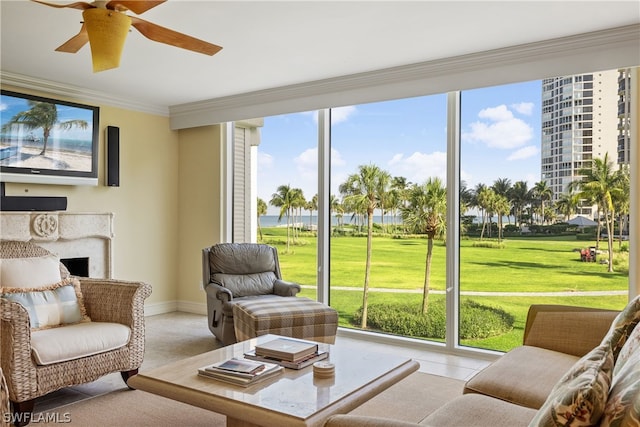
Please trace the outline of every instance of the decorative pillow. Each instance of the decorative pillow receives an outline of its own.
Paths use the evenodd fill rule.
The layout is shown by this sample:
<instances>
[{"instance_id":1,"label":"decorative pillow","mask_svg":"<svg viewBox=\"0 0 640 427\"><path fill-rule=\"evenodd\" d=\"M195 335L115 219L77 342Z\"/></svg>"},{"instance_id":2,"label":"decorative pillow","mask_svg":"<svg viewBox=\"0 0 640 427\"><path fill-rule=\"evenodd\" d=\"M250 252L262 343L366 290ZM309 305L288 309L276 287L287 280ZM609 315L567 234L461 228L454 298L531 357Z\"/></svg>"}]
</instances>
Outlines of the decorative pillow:
<instances>
[{"instance_id":1,"label":"decorative pillow","mask_svg":"<svg viewBox=\"0 0 640 427\"><path fill-rule=\"evenodd\" d=\"M614 320L610 328L602 343L609 342L613 351L614 361L617 361L618 354L626 342L627 339L640 320L640 296L637 296L622 310Z\"/></svg>"},{"instance_id":2,"label":"decorative pillow","mask_svg":"<svg viewBox=\"0 0 640 427\"><path fill-rule=\"evenodd\" d=\"M616 363L616 371L607 403L604 410L600 425L604 427L611 427L636 426L640 425L640 349L636 349L634 353L630 354L626 362L621 369L617 372L617 365L620 360Z\"/></svg>"},{"instance_id":3,"label":"decorative pillow","mask_svg":"<svg viewBox=\"0 0 640 427\"><path fill-rule=\"evenodd\" d=\"M85 309L79 282L77 278L69 278L49 286L33 288L3 288L1 296L7 299L21 304L27 311L29 315L31 328L37 330L85 321L90 321Z\"/></svg>"},{"instance_id":4,"label":"decorative pillow","mask_svg":"<svg viewBox=\"0 0 640 427\"><path fill-rule=\"evenodd\" d=\"M631 332L622 348L621 349L616 360L614 370L614 378L631 357L635 354L640 354L640 326L636 326L632 332ZM639 360L638 368L640 371L640 362Z\"/></svg>"},{"instance_id":5,"label":"decorative pillow","mask_svg":"<svg viewBox=\"0 0 640 427\"><path fill-rule=\"evenodd\" d=\"M552 426L567 425L592 426L597 425L604 411L611 382L613 366L613 352L607 343L596 348L579 360L556 385L545 402L535 415L529 426Z\"/></svg>"},{"instance_id":6,"label":"decorative pillow","mask_svg":"<svg viewBox=\"0 0 640 427\"><path fill-rule=\"evenodd\" d=\"M61 281L60 262L56 256L52 256L20 258L10 258L0 259L0 287L17 288L27 287L32 288L45 286L57 283Z\"/></svg>"}]
</instances>

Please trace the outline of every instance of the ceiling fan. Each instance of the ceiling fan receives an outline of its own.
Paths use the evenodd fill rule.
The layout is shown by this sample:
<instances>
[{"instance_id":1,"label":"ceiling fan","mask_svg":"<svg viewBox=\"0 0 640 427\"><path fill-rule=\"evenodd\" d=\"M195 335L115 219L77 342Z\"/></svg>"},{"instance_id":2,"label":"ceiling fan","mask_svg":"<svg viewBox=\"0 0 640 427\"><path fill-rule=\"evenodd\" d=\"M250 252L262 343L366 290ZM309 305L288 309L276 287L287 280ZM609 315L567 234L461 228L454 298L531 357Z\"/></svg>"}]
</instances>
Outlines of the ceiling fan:
<instances>
[{"instance_id":1,"label":"ceiling fan","mask_svg":"<svg viewBox=\"0 0 640 427\"><path fill-rule=\"evenodd\" d=\"M222 47L158 25L126 14L127 9L139 15L165 2L166 0L153 1L141 0L97 0L91 3L81 1L63 5L50 3L38 0L31 0L37 3L57 8L70 8L82 10L83 20L80 32L61 45L55 51L75 53L89 41L92 54L93 71L98 72L118 67L126 36L131 26L135 28L144 36L154 41L163 43L211 56L220 51Z\"/></svg>"}]
</instances>

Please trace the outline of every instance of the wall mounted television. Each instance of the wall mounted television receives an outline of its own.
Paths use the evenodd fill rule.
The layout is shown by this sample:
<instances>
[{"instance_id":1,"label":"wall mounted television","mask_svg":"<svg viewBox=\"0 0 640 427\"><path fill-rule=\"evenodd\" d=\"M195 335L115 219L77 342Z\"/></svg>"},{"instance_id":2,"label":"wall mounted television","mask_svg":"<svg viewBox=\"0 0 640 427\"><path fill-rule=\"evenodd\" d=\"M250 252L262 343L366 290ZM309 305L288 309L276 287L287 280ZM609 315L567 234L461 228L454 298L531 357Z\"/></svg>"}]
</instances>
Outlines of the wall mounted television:
<instances>
[{"instance_id":1,"label":"wall mounted television","mask_svg":"<svg viewBox=\"0 0 640 427\"><path fill-rule=\"evenodd\" d=\"M0 96L0 182L37 183L67 185L98 185L99 129L99 107L2 90Z\"/></svg>"}]
</instances>

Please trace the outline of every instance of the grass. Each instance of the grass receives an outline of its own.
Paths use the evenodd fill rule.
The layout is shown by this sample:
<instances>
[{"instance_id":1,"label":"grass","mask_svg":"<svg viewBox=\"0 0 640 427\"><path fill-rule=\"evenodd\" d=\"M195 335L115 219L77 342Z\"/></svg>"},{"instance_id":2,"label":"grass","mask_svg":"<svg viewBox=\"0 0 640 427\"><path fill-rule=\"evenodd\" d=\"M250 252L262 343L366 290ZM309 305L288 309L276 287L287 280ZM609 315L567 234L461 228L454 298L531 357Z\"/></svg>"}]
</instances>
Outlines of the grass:
<instances>
[{"instance_id":1,"label":"grass","mask_svg":"<svg viewBox=\"0 0 640 427\"><path fill-rule=\"evenodd\" d=\"M502 308L516 318L514 329L506 334L481 340L465 340L462 345L506 351L521 343L527 311L532 303L566 304L616 309L622 309L628 300L626 295L610 295L602 297L579 296L578 291L628 291L628 273L624 266L614 264L620 272L608 273L605 264L581 262L577 249L592 245L596 242L579 241L571 236L537 238L508 238L500 248L493 245L475 245L477 240L460 240L460 282L461 298L471 298L481 304ZM426 238L398 238L374 236L371 269L369 303L379 302L392 303L421 302L426 253ZM341 327L352 327L353 314L361 307L366 253L366 237L333 237L331 241L330 304L339 311ZM313 287L316 283L316 237L309 233L299 236L303 244L290 246L290 251L286 252L286 229L276 227L263 229L265 242L278 247L283 278ZM441 298L446 285L445 265L446 247L442 242L435 242L430 287L430 301ZM567 292L567 295L549 296L465 296L464 292ZM304 288L301 295L316 298L315 288ZM624 262L628 262L628 254L614 254ZM399 292L375 292L392 288ZM606 249L606 242L600 242L600 249Z\"/></svg>"}]
</instances>

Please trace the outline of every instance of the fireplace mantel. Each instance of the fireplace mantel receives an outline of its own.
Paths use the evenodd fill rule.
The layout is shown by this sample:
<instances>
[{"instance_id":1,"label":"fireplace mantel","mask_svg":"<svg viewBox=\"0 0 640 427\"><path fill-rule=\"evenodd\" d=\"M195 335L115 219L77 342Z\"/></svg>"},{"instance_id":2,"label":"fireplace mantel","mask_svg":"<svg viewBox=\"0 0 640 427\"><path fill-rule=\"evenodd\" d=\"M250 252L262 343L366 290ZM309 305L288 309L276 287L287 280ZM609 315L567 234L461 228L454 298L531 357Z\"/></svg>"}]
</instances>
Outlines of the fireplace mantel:
<instances>
[{"instance_id":1,"label":"fireplace mantel","mask_svg":"<svg viewBox=\"0 0 640 427\"><path fill-rule=\"evenodd\" d=\"M58 211L60 212L0 212L0 239L5 240L31 241L47 249L62 258L89 257L89 277L104 278L112 278L112 263L113 213L91 213Z\"/></svg>"}]
</instances>

